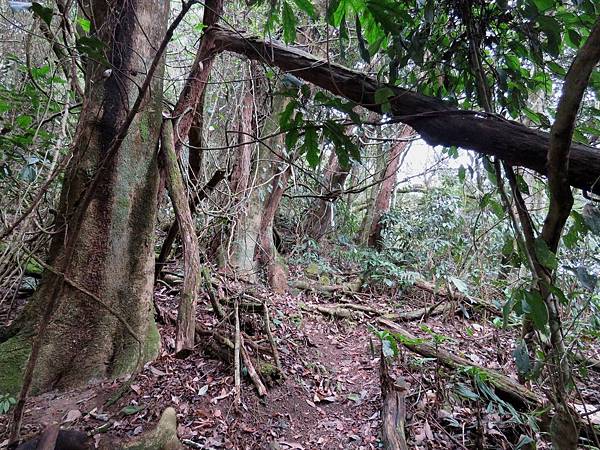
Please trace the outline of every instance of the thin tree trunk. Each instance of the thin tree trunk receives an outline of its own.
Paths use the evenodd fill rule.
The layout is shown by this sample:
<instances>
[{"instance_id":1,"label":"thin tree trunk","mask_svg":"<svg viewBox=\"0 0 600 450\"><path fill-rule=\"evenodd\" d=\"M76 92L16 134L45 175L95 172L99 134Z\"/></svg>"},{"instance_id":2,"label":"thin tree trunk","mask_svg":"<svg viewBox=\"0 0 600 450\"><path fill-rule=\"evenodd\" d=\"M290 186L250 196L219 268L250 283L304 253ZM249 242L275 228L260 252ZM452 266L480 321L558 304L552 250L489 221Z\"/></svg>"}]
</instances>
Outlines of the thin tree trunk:
<instances>
[{"instance_id":1,"label":"thin tree trunk","mask_svg":"<svg viewBox=\"0 0 600 450\"><path fill-rule=\"evenodd\" d=\"M550 133L550 146L548 154L548 182L550 190L550 206L544 222L541 236L551 251L556 254L564 226L570 214L574 202L568 178L569 168L569 156L572 151L571 143L578 112L593 69L600 61L600 18L598 18L585 43L578 52L565 78L561 97L557 107L556 118ZM553 353L551 357L554 364L553 372L555 401L557 410L551 424L551 435L554 448L561 450L573 450L577 448L577 440L580 424L577 413L568 405L566 395L571 376L571 372L564 345L559 302L549 288L553 283L554 274L547 269L538 277L538 286L544 298L548 311L548 322L550 330L550 337Z\"/></svg>"},{"instance_id":2,"label":"thin tree trunk","mask_svg":"<svg viewBox=\"0 0 600 450\"><path fill-rule=\"evenodd\" d=\"M257 91L254 78L258 72L256 66L252 63L249 70L249 79L246 83L244 96L242 100L238 128L238 141L239 147L237 151L233 170L231 176L231 195L233 199L233 216L227 228L227 242L221 242L221 252L228 267L236 274L253 280L255 272L254 252L259 221L257 213L260 207L258 204L251 206L250 198L252 193L252 187L251 182L253 157L256 147L251 141L258 133L254 105L257 100ZM255 209L251 212L249 208Z\"/></svg>"},{"instance_id":3,"label":"thin tree trunk","mask_svg":"<svg viewBox=\"0 0 600 450\"><path fill-rule=\"evenodd\" d=\"M344 193L343 188L350 169L342 167L336 153L332 152L325 171L325 188L320 192L327 197L318 199L313 211L309 211L302 228L307 236L317 241L323 238L332 226L334 217L334 204Z\"/></svg>"},{"instance_id":4,"label":"thin tree trunk","mask_svg":"<svg viewBox=\"0 0 600 450\"><path fill-rule=\"evenodd\" d=\"M382 230L383 226L382 219L383 215L390 210L392 193L396 184L397 173L400 163L400 156L410 146L409 138L416 134L410 127L405 125L400 134L400 139L408 139L405 141L399 141L393 145L388 155L388 162L373 207L373 212L369 215L371 218L368 235L367 245L372 248L381 249L382 245Z\"/></svg>"},{"instance_id":5,"label":"thin tree trunk","mask_svg":"<svg viewBox=\"0 0 600 450\"><path fill-rule=\"evenodd\" d=\"M186 195L186 191L174 146L173 125L171 120L167 119L163 123L161 142L161 158L165 167L168 191L172 201L178 226L182 237L184 260L184 278L178 310L176 340L176 352L193 349L195 342L196 300L199 288L200 262L198 241L188 199Z\"/></svg>"},{"instance_id":6,"label":"thin tree trunk","mask_svg":"<svg viewBox=\"0 0 600 450\"><path fill-rule=\"evenodd\" d=\"M173 112L173 116L179 118L175 132L175 151L179 159L184 143L181 138L187 135L190 147L189 168L188 172L193 183L197 183L202 163L202 154L200 149L203 145L202 137L204 117L204 105L205 93L215 54L214 42L212 34L204 32L191 69ZM172 247L179 231L175 220L173 221L161 248L160 254L155 267L155 278L159 277L161 270L171 253ZM205 30L217 23L223 12L223 6L224 0L209 0L204 4L203 25ZM190 207L192 216L201 199L195 197L191 200ZM212 187L214 188L222 178L222 176Z\"/></svg>"},{"instance_id":7,"label":"thin tree trunk","mask_svg":"<svg viewBox=\"0 0 600 450\"><path fill-rule=\"evenodd\" d=\"M261 267L265 268L268 282L271 287L275 292L282 293L287 291L287 274L282 264L278 261L278 257L273 238L273 229L274 219L285 189L289 180L291 173L291 165L284 163L286 165L284 170L279 164L274 164L274 170L281 170L273 179L271 186L271 193L267 198L263 208L255 252L255 257Z\"/></svg>"}]
</instances>

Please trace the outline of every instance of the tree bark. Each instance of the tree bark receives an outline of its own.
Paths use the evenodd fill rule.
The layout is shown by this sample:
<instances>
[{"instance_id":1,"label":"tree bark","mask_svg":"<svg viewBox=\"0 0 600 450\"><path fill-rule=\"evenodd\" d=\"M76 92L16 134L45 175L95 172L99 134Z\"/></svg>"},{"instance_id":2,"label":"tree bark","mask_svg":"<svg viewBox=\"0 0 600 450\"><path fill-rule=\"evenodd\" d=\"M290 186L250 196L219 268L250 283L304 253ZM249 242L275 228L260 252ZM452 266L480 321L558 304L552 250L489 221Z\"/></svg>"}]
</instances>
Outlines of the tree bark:
<instances>
[{"instance_id":1,"label":"tree bark","mask_svg":"<svg viewBox=\"0 0 600 450\"><path fill-rule=\"evenodd\" d=\"M183 244L184 264L184 277L178 309L176 339L176 352L193 349L194 345L196 313L196 299L198 295L200 277L199 245L186 191L174 146L173 124L170 118L163 122L161 141L161 159L165 167L168 191L171 198Z\"/></svg>"},{"instance_id":2,"label":"tree bark","mask_svg":"<svg viewBox=\"0 0 600 450\"><path fill-rule=\"evenodd\" d=\"M550 139L550 134L530 129L521 124L490 114L474 111L460 110L439 99L427 96L394 86L382 84L362 73L351 70L324 59L320 59L300 50L285 46L276 41L265 41L258 38L216 28L211 31L217 49L235 52L277 66L286 71L293 71L294 75L331 92L349 99L370 110L381 113L381 106L375 100L375 91L384 86L392 90L394 94L389 100L394 118L412 127L424 140L433 145L455 146L485 154L497 156L511 165L527 167L543 175L547 174L546 165ZM581 144L570 144L568 179L569 185L600 194L600 153L593 147Z\"/></svg>"},{"instance_id":3,"label":"tree bark","mask_svg":"<svg viewBox=\"0 0 600 450\"><path fill-rule=\"evenodd\" d=\"M321 193L327 198L319 198L314 207L314 211L309 211L302 228L307 236L317 241L323 238L332 226L334 217L334 204L344 193L343 188L350 169L342 167L335 152L332 152L325 171L325 188Z\"/></svg>"},{"instance_id":4,"label":"tree bark","mask_svg":"<svg viewBox=\"0 0 600 450\"><path fill-rule=\"evenodd\" d=\"M389 153L389 159L373 207L373 212L369 215L371 219L368 235L367 245L373 248L382 249L382 216L390 210L392 194L396 183L396 177L400 162L400 156L408 147L410 143L408 140L398 142L393 145ZM408 126L404 126L400 136L403 139L407 139L414 135L414 131Z\"/></svg>"},{"instance_id":5,"label":"tree bark","mask_svg":"<svg viewBox=\"0 0 600 450\"><path fill-rule=\"evenodd\" d=\"M204 117L203 108L206 88L214 59L215 51L212 34L205 32L208 28L216 24L223 11L223 0L209 0L204 4L203 23L205 31L202 35L195 59L173 112L173 117L178 118L175 134L175 152L179 158L184 144L182 137L187 136L190 145L189 160L189 168L188 172L192 181L196 184L199 175L202 161L202 154L199 148L203 146L202 132ZM155 278L159 277L162 267L169 256L174 242L178 234L176 220L171 225L162 246L155 270ZM192 198L190 205L192 216L201 199L202 192L208 192L204 190L196 197ZM222 178L221 178L211 187L215 187Z\"/></svg>"},{"instance_id":6,"label":"tree bark","mask_svg":"<svg viewBox=\"0 0 600 450\"><path fill-rule=\"evenodd\" d=\"M566 75L561 97L558 103L555 122L552 126L548 156L548 182L550 190L550 205L544 223L541 235L550 250L556 255L564 226L570 214L574 201L568 178L572 138L579 109L592 72L600 59L600 18L598 18L585 43L578 52ZM555 274L547 268L538 274L538 288L544 298L548 311L548 322L554 367L550 368L555 386L553 388L556 406L556 413L551 422L551 435L554 449L562 450L573 450L577 448L577 440L580 424L578 414L568 405L566 396L571 373L564 344L559 301L549 288L553 283Z\"/></svg>"},{"instance_id":7,"label":"tree bark","mask_svg":"<svg viewBox=\"0 0 600 450\"><path fill-rule=\"evenodd\" d=\"M236 152L235 160L230 180L231 196L233 203L233 213L225 232L226 240L220 243L222 255L225 263L233 272L246 278L253 279L255 272L254 251L259 220L258 215L261 206L257 203L251 207L250 200L254 187L251 181L253 170L253 160L257 163L254 167L257 171L261 170L260 162L253 159L257 147L250 141L259 134L256 121L254 104L258 99L259 90L256 85L257 68L253 62L249 67L249 80L246 82L244 96L242 100L238 125L238 143L239 147Z\"/></svg>"},{"instance_id":8,"label":"tree bark","mask_svg":"<svg viewBox=\"0 0 600 450\"><path fill-rule=\"evenodd\" d=\"M405 435L406 421L406 395L407 387L404 379L393 379L389 372L388 361L382 350L380 358L381 359L380 368L380 376L382 403L381 417L382 419L382 439L385 450L409 450Z\"/></svg>"},{"instance_id":9,"label":"tree bark","mask_svg":"<svg viewBox=\"0 0 600 450\"><path fill-rule=\"evenodd\" d=\"M211 70L216 52L214 39L214 35L210 30L212 26L216 25L223 11L223 6L224 0L209 0L204 4L203 19L204 32L202 35L197 53L191 69L174 110L173 116L179 119L177 125L175 132L175 149L177 154L179 154L183 145L182 137L188 136L198 107L201 103Z\"/></svg>"},{"instance_id":10,"label":"tree bark","mask_svg":"<svg viewBox=\"0 0 600 450\"><path fill-rule=\"evenodd\" d=\"M90 61L86 75L86 96L73 148L73 157L66 172L60 201L57 228L52 244L50 265L64 270L57 272L47 271L35 299L29 305L15 328L19 332L0 345L0 391L16 392L22 381L20 377L31 348L31 337L35 332L40 311L51 311L52 320L44 324L45 336L34 371L32 388L37 391L81 385L92 379L116 376L133 371L140 362L156 357L159 346L159 337L152 313L154 234L158 180L155 150L161 121L162 65L156 57L157 45L164 38L169 11L168 1L123 2L109 6L106 1L96 0L91 3L92 33L106 44L106 58L113 70L109 78L103 78L104 65ZM47 303L51 301L58 307L49 310ZM88 192L90 183L96 189Z\"/></svg>"}]
</instances>

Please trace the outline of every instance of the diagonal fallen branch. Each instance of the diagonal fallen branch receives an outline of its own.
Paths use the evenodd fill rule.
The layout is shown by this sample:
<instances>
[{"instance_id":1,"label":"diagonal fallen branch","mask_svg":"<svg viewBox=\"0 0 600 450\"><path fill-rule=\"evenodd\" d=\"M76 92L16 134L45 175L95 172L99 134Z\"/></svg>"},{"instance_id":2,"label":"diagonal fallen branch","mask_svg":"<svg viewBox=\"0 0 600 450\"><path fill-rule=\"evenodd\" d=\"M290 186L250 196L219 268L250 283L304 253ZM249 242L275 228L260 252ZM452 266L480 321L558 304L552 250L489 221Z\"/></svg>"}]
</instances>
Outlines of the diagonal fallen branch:
<instances>
[{"instance_id":1,"label":"diagonal fallen branch","mask_svg":"<svg viewBox=\"0 0 600 450\"><path fill-rule=\"evenodd\" d=\"M522 406L539 406L543 403L536 394L514 380L494 370L479 366L464 358L427 343L417 343L417 338L396 323L387 319L379 318L378 323L388 330L403 338L400 342L407 348L414 352L426 357L436 358L439 362L451 368L476 367L487 375L488 382L493 385L500 394L512 402Z\"/></svg>"},{"instance_id":2,"label":"diagonal fallen branch","mask_svg":"<svg viewBox=\"0 0 600 450\"><path fill-rule=\"evenodd\" d=\"M499 116L478 111L460 110L442 100L383 83L362 73L352 70L273 40L266 41L256 37L212 26L209 32L214 39L215 51L231 51L276 66L335 94L346 98L374 112L382 113L381 102L376 101L376 92L384 87L394 94L389 99L393 118L412 127L431 145L455 146L500 158L512 165L523 166L545 175L547 171L546 164L550 138L549 134L532 129L516 122L507 120ZM600 156L594 147L573 143L570 148L568 177L569 185L600 194Z\"/></svg>"}]
</instances>

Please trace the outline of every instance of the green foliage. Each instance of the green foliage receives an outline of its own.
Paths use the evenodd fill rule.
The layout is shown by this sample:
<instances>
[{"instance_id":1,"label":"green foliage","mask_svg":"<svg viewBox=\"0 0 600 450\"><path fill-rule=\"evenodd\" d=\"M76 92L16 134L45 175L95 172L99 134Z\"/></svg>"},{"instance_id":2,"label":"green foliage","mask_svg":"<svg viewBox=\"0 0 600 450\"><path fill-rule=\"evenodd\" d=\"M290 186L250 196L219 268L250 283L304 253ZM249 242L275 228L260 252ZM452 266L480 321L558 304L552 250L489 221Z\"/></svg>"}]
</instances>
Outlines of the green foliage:
<instances>
[{"instance_id":1,"label":"green foliage","mask_svg":"<svg viewBox=\"0 0 600 450\"><path fill-rule=\"evenodd\" d=\"M0 415L2 415L8 413L12 406L16 405L16 399L10 394L6 393L1 395L0 396Z\"/></svg>"},{"instance_id":2,"label":"green foliage","mask_svg":"<svg viewBox=\"0 0 600 450\"><path fill-rule=\"evenodd\" d=\"M395 84L402 80L405 87L412 87L425 94L441 98L468 109L481 105L477 87L478 75L474 69L471 51L474 45L479 50L485 85L490 92L494 109L511 118L530 121L541 128L549 129L554 105L550 101L534 107L533 102L536 98L546 99L559 89L574 54L584 42L597 17L599 4L590 0L571 2L558 2L551 0L530 0L487 2L465 5L459 2L426 0L399 2L391 0L332 0L328 5L325 20L338 31L339 51L345 60L349 58L346 49L349 38L348 20L353 22L356 41L356 57L369 64L373 64L380 80ZM295 34L296 21L288 0L273 2L272 15L267 21L267 30L272 32L274 23L282 23L284 40L290 43ZM577 140L587 142L599 134L600 122L593 102L586 102L581 122L574 135ZM389 112L390 87L383 86L377 92L375 100L385 112ZM295 0L294 5L315 21L317 15L313 6L308 0ZM595 70L589 87L600 99L600 70Z\"/></svg>"},{"instance_id":3,"label":"green foliage","mask_svg":"<svg viewBox=\"0 0 600 450\"><path fill-rule=\"evenodd\" d=\"M417 279L422 278L422 275L415 271L410 269L395 251L386 249L380 252L367 248L361 248L353 247L345 254L348 260L358 264L362 269L362 276L364 280L368 280L368 284L372 287L379 286L383 288L406 287L412 285Z\"/></svg>"}]
</instances>

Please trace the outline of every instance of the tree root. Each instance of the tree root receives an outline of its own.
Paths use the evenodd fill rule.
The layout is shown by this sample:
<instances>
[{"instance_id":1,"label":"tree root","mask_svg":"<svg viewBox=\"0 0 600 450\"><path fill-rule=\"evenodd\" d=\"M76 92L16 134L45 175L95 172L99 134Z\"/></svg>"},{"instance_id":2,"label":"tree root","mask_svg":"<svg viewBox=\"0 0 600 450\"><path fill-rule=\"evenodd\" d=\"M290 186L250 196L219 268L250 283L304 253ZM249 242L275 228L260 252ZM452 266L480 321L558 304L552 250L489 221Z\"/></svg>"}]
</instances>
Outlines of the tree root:
<instances>
[{"instance_id":1,"label":"tree root","mask_svg":"<svg viewBox=\"0 0 600 450\"><path fill-rule=\"evenodd\" d=\"M353 315L351 310L341 307L331 307L320 305L316 305L312 306L308 305L301 305L300 308L307 311L318 312L333 318L349 318Z\"/></svg>"}]
</instances>

